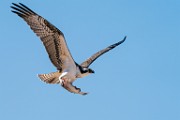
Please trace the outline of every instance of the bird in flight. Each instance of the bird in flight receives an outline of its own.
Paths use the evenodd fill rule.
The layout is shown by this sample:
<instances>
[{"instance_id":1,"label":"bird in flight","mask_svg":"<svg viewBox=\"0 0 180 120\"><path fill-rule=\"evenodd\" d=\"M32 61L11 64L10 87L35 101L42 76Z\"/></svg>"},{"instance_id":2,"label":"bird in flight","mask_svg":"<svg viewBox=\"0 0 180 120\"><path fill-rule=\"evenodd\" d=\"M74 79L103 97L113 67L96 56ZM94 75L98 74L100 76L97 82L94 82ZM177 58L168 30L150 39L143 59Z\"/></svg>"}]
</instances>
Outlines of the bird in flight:
<instances>
[{"instance_id":1,"label":"bird in flight","mask_svg":"<svg viewBox=\"0 0 180 120\"><path fill-rule=\"evenodd\" d=\"M25 21L41 40L43 43L47 52L52 63L57 69L57 70L58 71L47 74L38 74L38 77L43 81L50 84L59 84L67 90L72 93L78 94L85 95L88 93L86 92L82 92L81 89L73 85L73 83L77 78L81 78L93 73L95 72L90 68L89 67L96 59L105 53L119 45L125 41L126 37L125 35L124 39L114 44L109 46L106 48L101 50L94 54L89 58L80 64L76 63L73 58L69 50L63 33L57 28L45 19L23 4L21 3L18 4L12 3L13 5L10 7L14 10L11 11L16 14L20 17L25 20Z\"/></svg>"}]
</instances>

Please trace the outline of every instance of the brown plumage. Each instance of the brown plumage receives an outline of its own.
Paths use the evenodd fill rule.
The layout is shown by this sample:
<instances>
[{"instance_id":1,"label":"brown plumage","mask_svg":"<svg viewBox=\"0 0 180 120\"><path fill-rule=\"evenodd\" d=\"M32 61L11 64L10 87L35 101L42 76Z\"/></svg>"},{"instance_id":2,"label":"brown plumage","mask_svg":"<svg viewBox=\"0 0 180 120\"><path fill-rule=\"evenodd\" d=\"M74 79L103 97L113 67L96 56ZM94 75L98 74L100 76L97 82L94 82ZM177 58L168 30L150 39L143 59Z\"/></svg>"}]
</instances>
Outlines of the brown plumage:
<instances>
[{"instance_id":1,"label":"brown plumage","mask_svg":"<svg viewBox=\"0 0 180 120\"><path fill-rule=\"evenodd\" d=\"M93 55L85 61L82 63L81 64L82 67L88 67L100 56L112 49L124 42L126 38L126 37L125 35L124 39L114 44L109 46L106 48L101 50Z\"/></svg>"},{"instance_id":2,"label":"brown plumage","mask_svg":"<svg viewBox=\"0 0 180 120\"><path fill-rule=\"evenodd\" d=\"M39 74L38 77L43 81L50 84L60 84L66 89L70 92L78 94L86 95L88 93L84 92L81 92L81 89L76 87L72 84L77 78L81 78L95 72L93 70L88 67L100 56L119 45L125 41L126 37L122 40L96 53L79 65L74 61L70 52L67 46L64 35L61 31L45 19L36 13L26 6L21 3L18 4L12 3L14 5L10 7L14 10L11 11L16 14L20 17L26 21L26 22L34 32L40 38L44 45L51 61L58 71L47 74Z\"/></svg>"},{"instance_id":3,"label":"brown plumage","mask_svg":"<svg viewBox=\"0 0 180 120\"><path fill-rule=\"evenodd\" d=\"M20 3L19 3L20 5L13 3L14 6L11 6L14 10L12 11L25 20L30 27L36 34L38 36L39 36L45 47L51 61L57 69L61 71L62 69L63 62L64 62L62 58L64 57L68 58L70 62L74 62L68 49L66 43L63 33L58 29L50 23L45 19L24 5ZM15 9L17 11L14 11Z\"/></svg>"}]
</instances>

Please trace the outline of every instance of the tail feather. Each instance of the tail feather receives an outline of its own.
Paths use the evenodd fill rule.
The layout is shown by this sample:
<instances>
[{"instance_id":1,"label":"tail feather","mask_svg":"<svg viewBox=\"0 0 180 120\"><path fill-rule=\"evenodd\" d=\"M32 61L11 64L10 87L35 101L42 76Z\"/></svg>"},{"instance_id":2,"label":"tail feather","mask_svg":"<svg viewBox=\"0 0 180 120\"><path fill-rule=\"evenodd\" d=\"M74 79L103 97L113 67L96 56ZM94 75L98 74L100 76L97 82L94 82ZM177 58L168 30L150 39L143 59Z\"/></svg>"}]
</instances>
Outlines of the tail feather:
<instances>
[{"instance_id":1,"label":"tail feather","mask_svg":"<svg viewBox=\"0 0 180 120\"><path fill-rule=\"evenodd\" d=\"M59 79L60 73L58 72L51 72L53 73L45 74L38 74L38 77L43 81L49 84L59 84L60 83Z\"/></svg>"}]
</instances>

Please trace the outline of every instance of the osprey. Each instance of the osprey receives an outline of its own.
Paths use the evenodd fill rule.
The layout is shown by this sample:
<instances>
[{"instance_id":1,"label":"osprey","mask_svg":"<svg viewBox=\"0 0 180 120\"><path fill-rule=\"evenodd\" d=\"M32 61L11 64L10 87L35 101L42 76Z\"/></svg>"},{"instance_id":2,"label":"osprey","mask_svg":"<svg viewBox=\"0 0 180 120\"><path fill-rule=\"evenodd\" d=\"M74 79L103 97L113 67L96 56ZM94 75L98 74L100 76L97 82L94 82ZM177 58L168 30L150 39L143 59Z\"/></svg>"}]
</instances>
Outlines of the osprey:
<instances>
[{"instance_id":1,"label":"osprey","mask_svg":"<svg viewBox=\"0 0 180 120\"><path fill-rule=\"evenodd\" d=\"M40 74L38 75L41 80L47 83L52 84L59 84L63 87L70 92L78 94L85 95L88 93L86 92L81 92L81 89L76 87L72 84L77 78L81 78L95 72L93 70L88 67L98 58L98 57L112 49L124 42L126 38L126 36L125 35L124 39L114 44L109 46L106 48L101 50L93 55L81 64L77 64L74 60L67 46L64 35L61 31L45 19L36 13L26 6L21 3L18 4L12 3L14 5L10 7L14 10L11 11L16 14L26 21L27 23L30 27L36 34L40 38L43 43L51 61L53 65L57 68L57 72L53 72L48 74Z\"/></svg>"}]
</instances>

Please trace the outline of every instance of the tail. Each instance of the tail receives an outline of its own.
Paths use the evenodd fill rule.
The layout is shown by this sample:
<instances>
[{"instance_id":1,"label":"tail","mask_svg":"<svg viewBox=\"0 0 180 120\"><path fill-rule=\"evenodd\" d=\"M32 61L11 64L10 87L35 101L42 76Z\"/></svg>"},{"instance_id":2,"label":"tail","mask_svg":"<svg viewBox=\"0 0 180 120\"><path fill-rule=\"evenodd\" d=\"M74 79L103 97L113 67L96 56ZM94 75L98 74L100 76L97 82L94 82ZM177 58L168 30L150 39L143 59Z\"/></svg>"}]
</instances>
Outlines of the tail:
<instances>
[{"instance_id":1,"label":"tail","mask_svg":"<svg viewBox=\"0 0 180 120\"><path fill-rule=\"evenodd\" d=\"M38 77L43 81L49 84L59 84L60 83L59 78L59 77L61 73L60 74L57 70L57 72L53 72L48 74L38 74Z\"/></svg>"}]
</instances>

